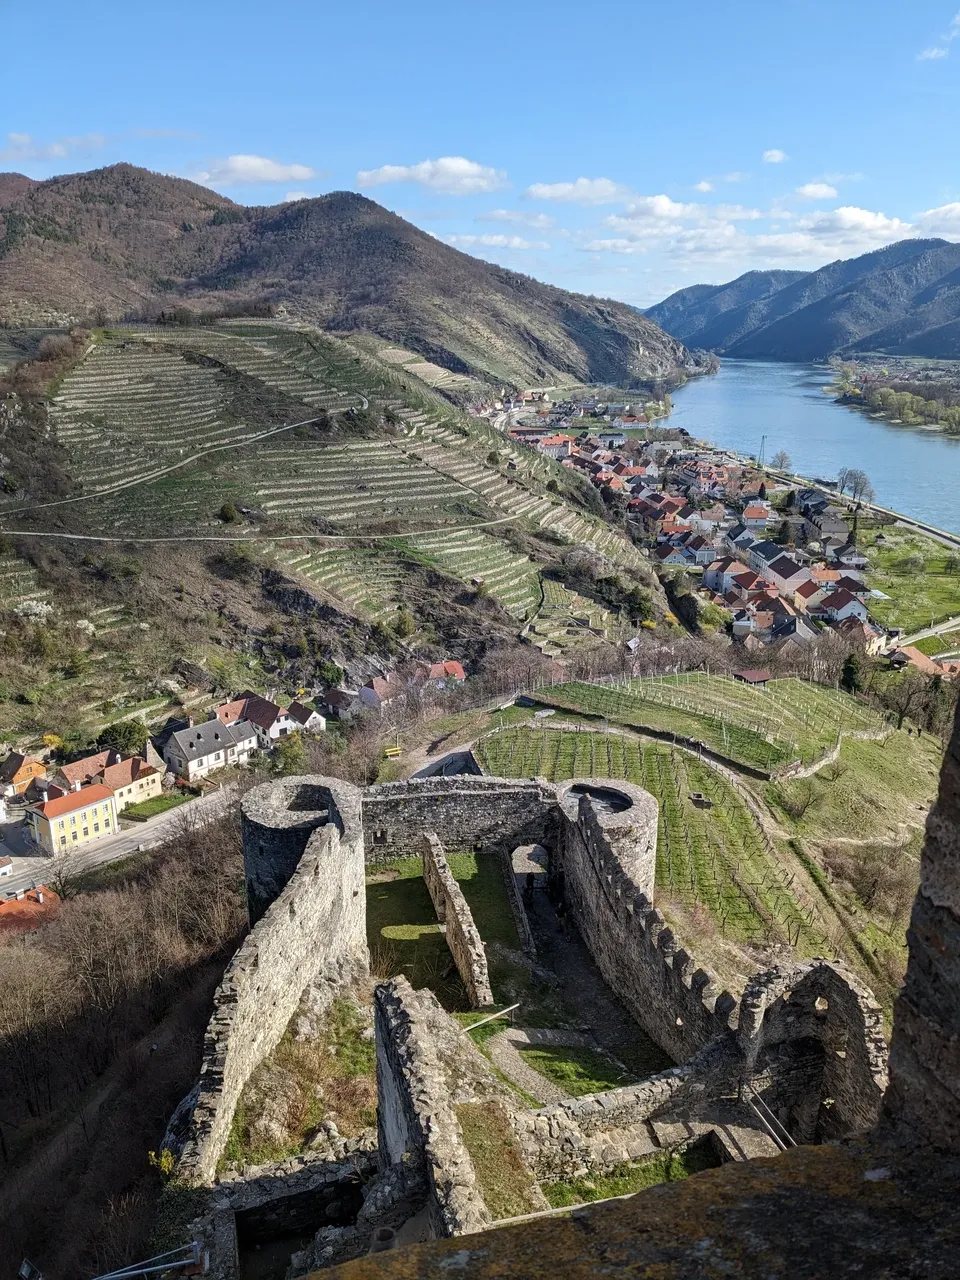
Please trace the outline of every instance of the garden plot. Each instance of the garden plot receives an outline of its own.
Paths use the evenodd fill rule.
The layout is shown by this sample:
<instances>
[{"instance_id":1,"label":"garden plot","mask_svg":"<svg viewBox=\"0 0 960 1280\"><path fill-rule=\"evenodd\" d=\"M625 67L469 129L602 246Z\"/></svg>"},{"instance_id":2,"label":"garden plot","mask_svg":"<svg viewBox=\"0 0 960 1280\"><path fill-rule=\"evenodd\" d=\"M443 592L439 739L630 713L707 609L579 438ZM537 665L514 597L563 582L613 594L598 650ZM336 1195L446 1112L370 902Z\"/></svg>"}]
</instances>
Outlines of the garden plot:
<instances>
[{"instance_id":1,"label":"garden plot","mask_svg":"<svg viewBox=\"0 0 960 1280\"><path fill-rule=\"evenodd\" d=\"M879 732L884 723L875 712L846 694L791 678L772 680L764 687L751 686L725 677L694 672L674 676L652 677L601 685L575 683L553 686L540 694L544 701L635 726L673 733L696 741L736 761L768 770L797 759L809 764L834 746L845 732Z\"/></svg>"},{"instance_id":2,"label":"garden plot","mask_svg":"<svg viewBox=\"0 0 960 1280\"><path fill-rule=\"evenodd\" d=\"M479 583L516 618L524 619L536 612L540 605L541 595L538 567L534 561L511 550L501 541L483 532L457 531L424 536L411 540L412 546L428 555L446 571L467 582Z\"/></svg>"},{"instance_id":3,"label":"garden plot","mask_svg":"<svg viewBox=\"0 0 960 1280\"><path fill-rule=\"evenodd\" d=\"M273 516L318 514L336 522L358 521L372 516L379 520L416 513L424 519L436 517L437 509L452 503L469 501L472 495L451 478L414 463L385 441L370 441L347 446L276 445L260 447L252 458L261 479L256 489L258 505Z\"/></svg>"},{"instance_id":4,"label":"garden plot","mask_svg":"<svg viewBox=\"0 0 960 1280\"><path fill-rule=\"evenodd\" d=\"M543 602L536 616L524 633L546 656L555 656L568 647L582 643L591 636L607 639L617 624L613 615L582 595L549 578L543 578Z\"/></svg>"},{"instance_id":5,"label":"garden plot","mask_svg":"<svg viewBox=\"0 0 960 1280\"><path fill-rule=\"evenodd\" d=\"M374 621L385 620L393 616L404 599L404 566L401 558L394 554L375 550L334 548L326 550L292 551L282 543L277 555L290 571L344 603L351 612Z\"/></svg>"},{"instance_id":6,"label":"garden plot","mask_svg":"<svg viewBox=\"0 0 960 1280\"><path fill-rule=\"evenodd\" d=\"M499 777L543 777L553 781L592 776L626 780L647 790L659 803L659 818L656 879L657 888L683 907L707 909L723 937L744 943L788 942L805 954L816 954L825 944L816 915L781 864L774 848L736 791L715 771L687 753L660 744L646 743L621 735L518 727L495 732L478 742L475 751L485 771Z\"/></svg>"},{"instance_id":7,"label":"garden plot","mask_svg":"<svg viewBox=\"0 0 960 1280\"><path fill-rule=\"evenodd\" d=\"M75 472L86 489L96 491L129 481L213 446L235 443L257 433L258 428L238 426L227 417L227 396L212 372L187 362L179 354L148 345L131 343L120 345L99 344L63 381L50 407L58 438L72 456Z\"/></svg>"}]
</instances>

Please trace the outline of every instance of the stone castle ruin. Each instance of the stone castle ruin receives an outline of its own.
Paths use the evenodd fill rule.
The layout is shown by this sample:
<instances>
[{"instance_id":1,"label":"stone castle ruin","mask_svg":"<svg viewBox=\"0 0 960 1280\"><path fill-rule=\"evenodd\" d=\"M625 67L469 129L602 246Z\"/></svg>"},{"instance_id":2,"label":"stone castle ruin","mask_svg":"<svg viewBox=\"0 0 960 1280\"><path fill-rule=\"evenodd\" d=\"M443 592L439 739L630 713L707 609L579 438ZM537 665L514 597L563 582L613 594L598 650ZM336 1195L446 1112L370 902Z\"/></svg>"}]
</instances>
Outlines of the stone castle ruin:
<instances>
[{"instance_id":1,"label":"stone castle ruin","mask_svg":"<svg viewBox=\"0 0 960 1280\"><path fill-rule=\"evenodd\" d=\"M879 1008L854 975L832 960L813 960L758 974L737 1000L676 938L654 903L658 810L650 794L625 782L586 778L562 784L468 776L426 778L359 789L338 779L308 776L262 784L243 798L242 822L246 887L252 928L224 974L206 1036L200 1078L181 1132L176 1181L209 1191L202 1217L191 1227L209 1244L213 1270L226 1277L238 1273L238 1244L319 1230L318 1247L304 1253L299 1271L344 1256L325 1241L347 1238L355 1255L395 1231L403 1242L465 1235L492 1223L457 1115L459 1103L494 1107L530 1176L534 1207L547 1208L536 1185L603 1172L640 1156L699 1140L712 1142L719 1162L773 1154L794 1143L822 1143L868 1129L876 1122L886 1082L886 1051ZM528 1106L493 1073L489 1063L430 991L414 991L401 975L377 987L374 1000L378 1106L376 1138L223 1181L217 1177L240 1096L252 1073L276 1047L308 988L315 1010L368 971L365 882L368 872L401 857L422 856L426 885L471 1005L482 1010L493 1001L484 943L445 852L469 849L503 867L515 913L524 914L510 859L515 849L540 845L551 896L570 916L604 980L637 1024L679 1065L634 1084L541 1107Z\"/></svg>"}]
</instances>

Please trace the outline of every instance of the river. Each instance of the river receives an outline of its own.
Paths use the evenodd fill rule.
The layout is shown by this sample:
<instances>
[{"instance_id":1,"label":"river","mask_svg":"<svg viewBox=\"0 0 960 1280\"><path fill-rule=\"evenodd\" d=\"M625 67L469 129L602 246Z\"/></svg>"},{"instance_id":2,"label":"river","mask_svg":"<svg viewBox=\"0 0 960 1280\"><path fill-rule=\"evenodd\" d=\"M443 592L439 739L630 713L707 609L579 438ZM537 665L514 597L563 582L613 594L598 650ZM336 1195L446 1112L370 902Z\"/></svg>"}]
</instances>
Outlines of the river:
<instances>
[{"instance_id":1,"label":"river","mask_svg":"<svg viewBox=\"0 0 960 1280\"><path fill-rule=\"evenodd\" d=\"M927 430L895 426L838 403L822 391L830 376L825 366L760 361L724 360L717 375L693 379L674 393L670 426L683 427L696 437L744 453L757 455L764 435L766 461L782 448L790 455L794 472L809 477L835 478L841 466L864 469L876 490L876 502L949 531L960 533L960 439Z\"/></svg>"}]
</instances>

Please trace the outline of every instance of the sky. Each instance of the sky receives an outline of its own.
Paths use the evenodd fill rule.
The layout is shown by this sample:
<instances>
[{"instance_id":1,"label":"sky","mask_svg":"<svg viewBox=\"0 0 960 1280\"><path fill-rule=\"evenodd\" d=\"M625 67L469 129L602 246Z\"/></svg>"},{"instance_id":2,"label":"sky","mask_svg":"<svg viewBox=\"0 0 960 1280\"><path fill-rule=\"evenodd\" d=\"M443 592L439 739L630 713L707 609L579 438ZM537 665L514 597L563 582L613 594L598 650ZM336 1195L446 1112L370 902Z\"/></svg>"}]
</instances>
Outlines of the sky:
<instances>
[{"instance_id":1,"label":"sky","mask_svg":"<svg viewBox=\"0 0 960 1280\"><path fill-rule=\"evenodd\" d=\"M648 306L687 284L723 282L753 268L809 269L908 237L939 236L960 241L960 14L953 0L684 0L669 4L644 0L405 0L276 0L268 5L241 0L167 0L159 7L93 0L84 5L48 0L41 13L0 0L0 28L9 51L0 83L0 167L40 179L123 161L201 182L244 204L272 204L344 189L360 191L456 248L562 287Z\"/></svg>"}]
</instances>

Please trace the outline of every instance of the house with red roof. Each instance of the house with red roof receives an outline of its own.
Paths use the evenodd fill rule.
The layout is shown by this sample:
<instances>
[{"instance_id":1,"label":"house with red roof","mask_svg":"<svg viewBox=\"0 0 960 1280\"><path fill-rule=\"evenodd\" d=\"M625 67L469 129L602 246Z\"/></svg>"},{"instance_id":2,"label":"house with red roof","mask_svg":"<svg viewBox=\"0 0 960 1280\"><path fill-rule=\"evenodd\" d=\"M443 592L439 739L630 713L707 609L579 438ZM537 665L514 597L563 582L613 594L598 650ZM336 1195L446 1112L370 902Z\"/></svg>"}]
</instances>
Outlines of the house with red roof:
<instances>
[{"instance_id":1,"label":"house with red roof","mask_svg":"<svg viewBox=\"0 0 960 1280\"><path fill-rule=\"evenodd\" d=\"M418 664L414 674L414 679L422 683L431 683L439 688L443 688L450 684L455 684L466 680L466 674L460 662L455 660L448 660L441 662L430 663L424 662Z\"/></svg>"},{"instance_id":2,"label":"house with red roof","mask_svg":"<svg viewBox=\"0 0 960 1280\"><path fill-rule=\"evenodd\" d=\"M744 509L741 516L741 522L748 530L763 531L771 518L771 510L764 502L749 503Z\"/></svg>"},{"instance_id":3,"label":"house with red roof","mask_svg":"<svg viewBox=\"0 0 960 1280\"><path fill-rule=\"evenodd\" d=\"M845 589L840 589L829 592L816 608L816 612L821 614L834 621L842 621L851 617L863 621L868 621L868 611L864 603Z\"/></svg>"},{"instance_id":4,"label":"house with red roof","mask_svg":"<svg viewBox=\"0 0 960 1280\"><path fill-rule=\"evenodd\" d=\"M41 761L17 752L11 752L0 764L0 794L8 798L25 793L35 781L45 778L47 774L47 766Z\"/></svg>"},{"instance_id":5,"label":"house with red roof","mask_svg":"<svg viewBox=\"0 0 960 1280\"><path fill-rule=\"evenodd\" d=\"M391 673L385 676L374 676L359 689L358 696L363 705L373 710L381 711L391 702L401 697L405 692L403 682L396 673Z\"/></svg>"},{"instance_id":6,"label":"house with red roof","mask_svg":"<svg viewBox=\"0 0 960 1280\"><path fill-rule=\"evenodd\" d=\"M60 897L45 885L39 885L27 890L23 890L10 894L0 902L0 935L20 934L34 931L57 916L60 906Z\"/></svg>"},{"instance_id":7,"label":"house with red roof","mask_svg":"<svg viewBox=\"0 0 960 1280\"><path fill-rule=\"evenodd\" d=\"M34 842L51 854L75 849L118 830L116 801L112 789L101 783L95 783L29 806L26 813L27 824Z\"/></svg>"}]
</instances>

